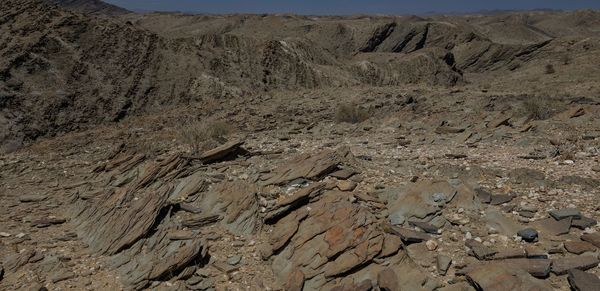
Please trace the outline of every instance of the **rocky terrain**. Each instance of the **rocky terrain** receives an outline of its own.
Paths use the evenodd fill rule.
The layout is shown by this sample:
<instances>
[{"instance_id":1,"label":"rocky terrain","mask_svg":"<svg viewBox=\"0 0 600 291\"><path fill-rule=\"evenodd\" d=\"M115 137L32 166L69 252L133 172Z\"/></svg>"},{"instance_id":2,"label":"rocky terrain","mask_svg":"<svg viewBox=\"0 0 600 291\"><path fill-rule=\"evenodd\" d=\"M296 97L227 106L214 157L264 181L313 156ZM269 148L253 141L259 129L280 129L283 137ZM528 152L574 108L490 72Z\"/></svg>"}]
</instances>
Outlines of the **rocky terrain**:
<instances>
[{"instance_id":1,"label":"rocky terrain","mask_svg":"<svg viewBox=\"0 0 600 291\"><path fill-rule=\"evenodd\" d=\"M287 15L187 15L167 13L129 14L73 9L99 3L92 1L60 1L72 10L28 0L8 0L0 8L0 135L3 151L0 162L0 290L400 290L600 290L600 118L600 11L506 13L486 16L318 17Z\"/></svg>"}]
</instances>

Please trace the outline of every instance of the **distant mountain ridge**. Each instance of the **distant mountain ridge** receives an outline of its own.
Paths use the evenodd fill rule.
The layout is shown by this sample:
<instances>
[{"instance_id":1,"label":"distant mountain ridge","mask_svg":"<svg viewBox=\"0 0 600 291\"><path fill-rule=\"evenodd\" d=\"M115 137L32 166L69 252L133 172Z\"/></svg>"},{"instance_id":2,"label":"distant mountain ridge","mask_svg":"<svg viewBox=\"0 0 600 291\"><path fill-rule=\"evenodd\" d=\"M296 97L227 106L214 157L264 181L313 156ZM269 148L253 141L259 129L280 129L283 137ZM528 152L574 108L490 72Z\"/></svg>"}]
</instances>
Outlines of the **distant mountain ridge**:
<instances>
[{"instance_id":1,"label":"distant mountain ridge","mask_svg":"<svg viewBox=\"0 0 600 291\"><path fill-rule=\"evenodd\" d=\"M116 16L130 13L132 12L128 10L99 0L44 0L45 2L63 7L68 9L87 14L100 15Z\"/></svg>"}]
</instances>

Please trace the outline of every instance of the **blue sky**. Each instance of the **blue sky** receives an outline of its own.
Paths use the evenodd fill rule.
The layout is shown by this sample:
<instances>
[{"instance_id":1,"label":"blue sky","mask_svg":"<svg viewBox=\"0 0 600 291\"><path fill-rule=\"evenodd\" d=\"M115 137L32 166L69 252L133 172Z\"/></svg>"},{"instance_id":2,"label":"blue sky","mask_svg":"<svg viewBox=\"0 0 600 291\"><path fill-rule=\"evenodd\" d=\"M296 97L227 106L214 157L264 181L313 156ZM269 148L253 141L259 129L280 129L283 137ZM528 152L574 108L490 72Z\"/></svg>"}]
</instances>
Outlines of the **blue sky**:
<instances>
[{"instance_id":1,"label":"blue sky","mask_svg":"<svg viewBox=\"0 0 600 291\"><path fill-rule=\"evenodd\" d=\"M568 10L588 8L600 9L600 0L474 0L423 0L419 1L389 0L310 0L306 1L294 0L103 0L105 1L132 10L173 11L208 13L288 13L321 15L326 14L330 15L367 14L422 14L432 12L444 13L463 12L472 12L484 10L527 10L543 8Z\"/></svg>"}]
</instances>

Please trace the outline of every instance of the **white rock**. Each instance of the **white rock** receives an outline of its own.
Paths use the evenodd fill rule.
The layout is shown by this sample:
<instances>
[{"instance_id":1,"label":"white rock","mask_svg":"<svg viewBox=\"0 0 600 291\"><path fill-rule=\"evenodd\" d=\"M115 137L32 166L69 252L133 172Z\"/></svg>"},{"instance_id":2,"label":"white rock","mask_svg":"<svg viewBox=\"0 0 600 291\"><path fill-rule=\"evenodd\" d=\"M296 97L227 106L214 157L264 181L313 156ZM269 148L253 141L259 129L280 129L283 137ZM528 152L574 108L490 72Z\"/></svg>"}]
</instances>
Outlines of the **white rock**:
<instances>
[{"instance_id":1,"label":"white rock","mask_svg":"<svg viewBox=\"0 0 600 291\"><path fill-rule=\"evenodd\" d=\"M11 234L4 232L0 232L0 236L3 237L10 237L11 235Z\"/></svg>"},{"instance_id":2,"label":"white rock","mask_svg":"<svg viewBox=\"0 0 600 291\"><path fill-rule=\"evenodd\" d=\"M426 246L429 251L433 251L437 249L438 245L439 244L435 241L433 240L429 240L426 242Z\"/></svg>"}]
</instances>

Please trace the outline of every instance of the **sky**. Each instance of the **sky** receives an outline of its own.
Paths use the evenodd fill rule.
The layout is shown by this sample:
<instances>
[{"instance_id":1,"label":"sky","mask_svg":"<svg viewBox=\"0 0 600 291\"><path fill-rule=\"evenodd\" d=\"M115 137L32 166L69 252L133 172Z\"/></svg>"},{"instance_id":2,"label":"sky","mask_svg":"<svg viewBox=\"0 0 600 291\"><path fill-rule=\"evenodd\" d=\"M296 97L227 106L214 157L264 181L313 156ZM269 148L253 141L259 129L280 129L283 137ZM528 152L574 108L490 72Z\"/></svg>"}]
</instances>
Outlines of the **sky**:
<instances>
[{"instance_id":1,"label":"sky","mask_svg":"<svg viewBox=\"0 0 600 291\"><path fill-rule=\"evenodd\" d=\"M571 10L588 8L600 9L600 0L422 0L418 1L394 0L289 0L103 0L107 2L135 11L171 11L224 14L231 13L288 13L312 15L340 15L363 14L419 14L440 13L459 13L478 12L484 10L522 10L545 9Z\"/></svg>"}]
</instances>

